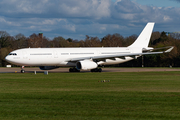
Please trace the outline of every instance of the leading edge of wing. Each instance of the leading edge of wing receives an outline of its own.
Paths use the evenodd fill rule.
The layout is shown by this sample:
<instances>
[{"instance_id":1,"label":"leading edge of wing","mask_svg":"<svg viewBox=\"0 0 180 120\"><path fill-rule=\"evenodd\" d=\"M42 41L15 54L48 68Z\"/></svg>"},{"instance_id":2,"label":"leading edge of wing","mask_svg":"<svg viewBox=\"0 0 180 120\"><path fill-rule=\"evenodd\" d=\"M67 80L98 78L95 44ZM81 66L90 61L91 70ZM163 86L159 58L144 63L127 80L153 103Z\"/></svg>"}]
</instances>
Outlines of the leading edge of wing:
<instances>
[{"instance_id":1,"label":"leading edge of wing","mask_svg":"<svg viewBox=\"0 0 180 120\"><path fill-rule=\"evenodd\" d=\"M91 59L91 60L106 59L118 58L127 57L131 57L144 55L157 54L167 53L171 51L171 50L175 47L171 46L170 47L168 50L159 52L153 52L139 53L134 53L120 54L109 55L97 56L82 57L81 57L69 59L70 60L66 60L66 62L74 62L84 60Z\"/></svg>"}]
</instances>

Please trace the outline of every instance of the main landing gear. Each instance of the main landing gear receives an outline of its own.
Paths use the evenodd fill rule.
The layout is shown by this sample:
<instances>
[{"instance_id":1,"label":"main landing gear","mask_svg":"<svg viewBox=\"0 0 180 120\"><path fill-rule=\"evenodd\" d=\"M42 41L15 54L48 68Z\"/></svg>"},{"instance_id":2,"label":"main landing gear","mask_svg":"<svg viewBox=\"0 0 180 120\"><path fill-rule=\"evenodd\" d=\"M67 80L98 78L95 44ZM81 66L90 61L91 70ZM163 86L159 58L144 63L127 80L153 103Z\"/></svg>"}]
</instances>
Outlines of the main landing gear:
<instances>
[{"instance_id":1,"label":"main landing gear","mask_svg":"<svg viewBox=\"0 0 180 120\"><path fill-rule=\"evenodd\" d=\"M21 73L24 73L25 72L24 67L23 65L21 68Z\"/></svg>"},{"instance_id":2,"label":"main landing gear","mask_svg":"<svg viewBox=\"0 0 180 120\"><path fill-rule=\"evenodd\" d=\"M69 72L79 72L81 71L75 68L71 68L70 67Z\"/></svg>"},{"instance_id":3,"label":"main landing gear","mask_svg":"<svg viewBox=\"0 0 180 120\"><path fill-rule=\"evenodd\" d=\"M102 72L102 69L100 68L94 68L96 69L91 69L91 72Z\"/></svg>"},{"instance_id":4,"label":"main landing gear","mask_svg":"<svg viewBox=\"0 0 180 120\"><path fill-rule=\"evenodd\" d=\"M96 69L91 69L91 72L102 72L102 69L100 68L94 68ZM69 72L79 72L81 71L75 68L71 68L70 67Z\"/></svg>"}]
</instances>

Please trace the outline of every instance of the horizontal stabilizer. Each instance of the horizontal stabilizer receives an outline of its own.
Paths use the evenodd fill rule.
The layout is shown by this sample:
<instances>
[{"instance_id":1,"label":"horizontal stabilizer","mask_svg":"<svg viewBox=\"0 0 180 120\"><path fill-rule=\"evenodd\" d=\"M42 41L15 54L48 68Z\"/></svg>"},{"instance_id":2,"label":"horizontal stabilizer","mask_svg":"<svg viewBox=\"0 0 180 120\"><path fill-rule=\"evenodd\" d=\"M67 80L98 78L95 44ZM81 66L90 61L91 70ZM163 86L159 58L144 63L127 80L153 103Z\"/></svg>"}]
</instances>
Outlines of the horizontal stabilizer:
<instances>
[{"instance_id":1,"label":"horizontal stabilizer","mask_svg":"<svg viewBox=\"0 0 180 120\"><path fill-rule=\"evenodd\" d=\"M171 52L174 47L172 45L172 47L165 51L165 53L170 52Z\"/></svg>"}]
</instances>

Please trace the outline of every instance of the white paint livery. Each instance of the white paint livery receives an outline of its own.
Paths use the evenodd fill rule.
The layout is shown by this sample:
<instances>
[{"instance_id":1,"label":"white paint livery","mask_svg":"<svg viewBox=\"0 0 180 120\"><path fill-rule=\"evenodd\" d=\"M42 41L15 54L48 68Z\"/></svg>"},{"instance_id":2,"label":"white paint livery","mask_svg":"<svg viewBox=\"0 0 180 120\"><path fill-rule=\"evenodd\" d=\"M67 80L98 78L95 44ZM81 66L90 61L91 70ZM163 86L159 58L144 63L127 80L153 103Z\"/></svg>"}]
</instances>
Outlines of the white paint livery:
<instances>
[{"instance_id":1,"label":"white paint livery","mask_svg":"<svg viewBox=\"0 0 180 120\"><path fill-rule=\"evenodd\" d=\"M97 69L98 65L108 65L117 64L129 61L138 57L142 55L153 54L159 54L167 52L169 52L174 48L172 47L166 51L158 52L151 52L152 48L148 47L148 46L152 32L154 25L154 23L148 23L135 42L131 45L127 47L109 47L79 48L28 48L16 50L11 52L5 59L9 62L16 65L25 66L42 66L39 68L44 69L51 69L56 68L60 66L65 66L74 67L74 69L70 69L70 72L84 70L90 70L94 72L98 72L97 71L101 72L101 69ZM147 52L142 52L145 51Z\"/></svg>"}]
</instances>

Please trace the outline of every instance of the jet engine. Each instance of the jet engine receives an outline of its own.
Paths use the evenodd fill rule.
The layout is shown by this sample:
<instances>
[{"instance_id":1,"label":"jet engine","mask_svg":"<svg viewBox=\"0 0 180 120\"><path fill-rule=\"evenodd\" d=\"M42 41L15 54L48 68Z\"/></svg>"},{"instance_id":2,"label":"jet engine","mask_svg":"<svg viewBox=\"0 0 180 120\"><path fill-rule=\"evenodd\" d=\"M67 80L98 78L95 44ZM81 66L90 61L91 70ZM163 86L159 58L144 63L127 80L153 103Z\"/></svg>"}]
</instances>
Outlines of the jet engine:
<instances>
[{"instance_id":1,"label":"jet engine","mask_svg":"<svg viewBox=\"0 0 180 120\"><path fill-rule=\"evenodd\" d=\"M55 69L60 67L54 66L40 66L39 68L42 70L50 70Z\"/></svg>"},{"instance_id":2,"label":"jet engine","mask_svg":"<svg viewBox=\"0 0 180 120\"><path fill-rule=\"evenodd\" d=\"M79 70L87 70L94 69L98 67L97 63L94 62L90 60L83 60L85 61L80 61L76 63L76 68Z\"/></svg>"}]
</instances>

